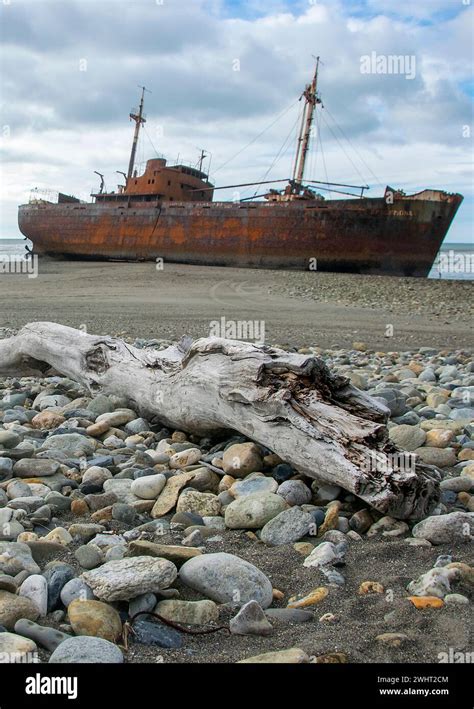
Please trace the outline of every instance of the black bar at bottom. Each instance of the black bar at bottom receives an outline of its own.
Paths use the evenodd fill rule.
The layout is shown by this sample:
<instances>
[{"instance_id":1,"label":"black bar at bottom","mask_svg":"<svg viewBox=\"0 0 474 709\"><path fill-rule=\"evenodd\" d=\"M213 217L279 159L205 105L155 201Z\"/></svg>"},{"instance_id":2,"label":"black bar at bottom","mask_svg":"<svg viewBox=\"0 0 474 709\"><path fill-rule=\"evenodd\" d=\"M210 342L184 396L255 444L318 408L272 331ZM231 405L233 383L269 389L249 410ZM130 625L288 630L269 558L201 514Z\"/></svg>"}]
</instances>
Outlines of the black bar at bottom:
<instances>
[{"instance_id":1,"label":"black bar at bottom","mask_svg":"<svg viewBox=\"0 0 474 709\"><path fill-rule=\"evenodd\" d=\"M131 700L143 707L178 701L181 706L186 701L200 698L214 706L225 706L225 697L229 696L249 706L264 698L266 708L291 701L291 709L297 706L319 707L340 706L344 702L361 704L368 709L375 707L451 707L471 709L473 705L473 669L471 664L313 664L291 665L247 664L174 664L165 662L152 664L98 665L22 664L0 665L0 709L17 709L25 707L87 707L93 709L103 704L109 709L127 704Z\"/></svg>"}]
</instances>

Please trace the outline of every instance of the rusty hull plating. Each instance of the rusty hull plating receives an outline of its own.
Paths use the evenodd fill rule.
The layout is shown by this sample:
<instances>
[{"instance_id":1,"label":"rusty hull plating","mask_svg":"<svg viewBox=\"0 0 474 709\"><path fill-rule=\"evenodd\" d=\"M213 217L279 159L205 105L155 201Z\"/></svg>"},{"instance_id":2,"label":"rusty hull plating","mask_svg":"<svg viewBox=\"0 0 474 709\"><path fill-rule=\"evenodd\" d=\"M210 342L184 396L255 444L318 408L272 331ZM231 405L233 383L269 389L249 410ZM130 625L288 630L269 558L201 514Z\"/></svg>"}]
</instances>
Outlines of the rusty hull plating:
<instances>
[{"instance_id":1,"label":"rusty hull plating","mask_svg":"<svg viewBox=\"0 0 474 709\"><path fill-rule=\"evenodd\" d=\"M463 198L459 195L427 190L411 197L396 192L393 202L389 205L384 197L342 200L232 203L228 202L137 200L128 194L125 200L54 204L40 201L19 207L19 225L22 233L33 241L35 253L57 256L99 259L148 260L162 258L166 261L192 264L295 269L308 269L411 276L427 276L449 227Z\"/></svg>"}]
</instances>

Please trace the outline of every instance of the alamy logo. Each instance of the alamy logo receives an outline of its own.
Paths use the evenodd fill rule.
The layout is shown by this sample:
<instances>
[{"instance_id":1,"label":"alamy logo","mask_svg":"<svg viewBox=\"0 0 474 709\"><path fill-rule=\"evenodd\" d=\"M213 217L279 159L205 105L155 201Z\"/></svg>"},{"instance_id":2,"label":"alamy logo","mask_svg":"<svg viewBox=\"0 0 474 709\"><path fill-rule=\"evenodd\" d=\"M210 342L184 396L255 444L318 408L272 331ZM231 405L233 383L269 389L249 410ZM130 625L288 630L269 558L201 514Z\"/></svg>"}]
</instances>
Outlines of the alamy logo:
<instances>
[{"instance_id":1,"label":"alamy logo","mask_svg":"<svg viewBox=\"0 0 474 709\"><path fill-rule=\"evenodd\" d=\"M438 654L438 659L439 663L460 664L474 664L474 652L455 651L451 646L448 651L440 652Z\"/></svg>"},{"instance_id":2,"label":"alamy logo","mask_svg":"<svg viewBox=\"0 0 474 709\"><path fill-rule=\"evenodd\" d=\"M385 75L404 75L406 80L413 80L416 76L416 55L390 55L378 54L373 50L370 55L364 55L360 57L360 74Z\"/></svg>"},{"instance_id":3,"label":"alamy logo","mask_svg":"<svg viewBox=\"0 0 474 709\"><path fill-rule=\"evenodd\" d=\"M253 341L258 345L263 345L265 340L265 321L260 321L228 320L223 316L218 320L210 321L210 336L218 337L226 339Z\"/></svg>"},{"instance_id":4,"label":"alamy logo","mask_svg":"<svg viewBox=\"0 0 474 709\"><path fill-rule=\"evenodd\" d=\"M39 672L32 676L26 677L25 693L29 695L67 695L67 699L76 699L78 695L78 677L60 677L42 676Z\"/></svg>"},{"instance_id":5,"label":"alamy logo","mask_svg":"<svg viewBox=\"0 0 474 709\"><path fill-rule=\"evenodd\" d=\"M474 254L459 252L451 249L447 253L443 253L439 256L438 269L440 273L455 273L453 274L464 273L470 274L474 273Z\"/></svg>"},{"instance_id":6,"label":"alamy logo","mask_svg":"<svg viewBox=\"0 0 474 709\"><path fill-rule=\"evenodd\" d=\"M37 652L29 652L17 651L15 652L0 652L0 664L23 663L29 664L34 663L40 663L39 657ZM2 527L3 536L10 535L10 525L6 522Z\"/></svg>"},{"instance_id":7,"label":"alamy logo","mask_svg":"<svg viewBox=\"0 0 474 709\"><path fill-rule=\"evenodd\" d=\"M0 275L5 274L16 274L27 275L28 278L37 278L38 274L38 256L34 254L27 256L3 255L0 258Z\"/></svg>"},{"instance_id":8,"label":"alamy logo","mask_svg":"<svg viewBox=\"0 0 474 709\"><path fill-rule=\"evenodd\" d=\"M364 458L362 462L361 467L365 472L390 473L396 470L403 472L412 473L416 472L416 462L417 458L415 454L402 451L388 454L381 452L370 451Z\"/></svg>"}]
</instances>

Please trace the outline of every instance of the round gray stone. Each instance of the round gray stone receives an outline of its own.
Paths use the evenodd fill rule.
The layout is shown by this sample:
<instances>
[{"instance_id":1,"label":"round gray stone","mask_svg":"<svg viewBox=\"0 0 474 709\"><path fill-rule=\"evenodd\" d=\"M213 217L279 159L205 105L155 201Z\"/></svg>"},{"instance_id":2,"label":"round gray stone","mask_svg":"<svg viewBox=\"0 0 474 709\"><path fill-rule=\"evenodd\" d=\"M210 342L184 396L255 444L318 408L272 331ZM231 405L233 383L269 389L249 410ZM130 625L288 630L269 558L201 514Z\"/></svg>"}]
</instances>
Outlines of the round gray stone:
<instances>
[{"instance_id":1,"label":"round gray stone","mask_svg":"<svg viewBox=\"0 0 474 709\"><path fill-rule=\"evenodd\" d=\"M16 477L25 478L51 476L57 472L61 464L53 460L43 459L22 458L13 465L13 473Z\"/></svg>"},{"instance_id":2,"label":"round gray stone","mask_svg":"<svg viewBox=\"0 0 474 709\"><path fill-rule=\"evenodd\" d=\"M456 541L468 543L472 543L474 532L474 513L453 512L452 513L428 517L417 524L413 527L412 532L413 537L420 539L425 539L434 544L452 543Z\"/></svg>"},{"instance_id":3,"label":"round gray stone","mask_svg":"<svg viewBox=\"0 0 474 709\"><path fill-rule=\"evenodd\" d=\"M84 456L91 456L98 444L93 438L77 433L67 433L49 436L42 446L42 450L57 449L61 451L67 456L72 458Z\"/></svg>"},{"instance_id":4,"label":"round gray stone","mask_svg":"<svg viewBox=\"0 0 474 709\"><path fill-rule=\"evenodd\" d=\"M121 650L114 644L104 639L88 636L76 636L62 642L54 651L49 659L49 663L60 663L69 664L86 663L90 664L99 663L123 663L123 656Z\"/></svg>"},{"instance_id":5,"label":"round gray stone","mask_svg":"<svg viewBox=\"0 0 474 709\"><path fill-rule=\"evenodd\" d=\"M287 508L287 504L281 496L273 493L254 493L239 498L229 504L226 509L225 514L225 522L227 527L233 529L249 529L262 528L265 524L282 511Z\"/></svg>"},{"instance_id":6,"label":"round gray stone","mask_svg":"<svg viewBox=\"0 0 474 709\"><path fill-rule=\"evenodd\" d=\"M95 597L91 589L81 578L77 577L72 579L65 584L61 591L60 595L61 601L66 609L73 600L93 600Z\"/></svg>"},{"instance_id":7,"label":"round gray stone","mask_svg":"<svg viewBox=\"0 0 474 709\"><path fill-rule=\"evenodd\" d=\"M382 403L389 408L392 417L397 417L402 415L407 411L406 400L407 397L401 392L395 389L383 388L372 393L373 396Z\"/></svg>"},{"instance_id":8,"label":"round gray stone","mask_svg":"<svg viewBox=\"0 0 474 709\"><path fill-rule=\"evenodd\" d=\"M256 600L263 608L267 608L272 602L272 584L265 574L252 564L232 554L224 553L213 553L197 556L187 561L181 568L179 574L180 579L184 584L205 596L219 603L235 603L242 606L250 600Z\"/></svg>"},{"instance_id":9,"label":"round gray stone","mask_svg":"<svg viewBox=\"0 0 474 709\"><path fill-rule=\"evenodd\" d=\"M0 448L11 449L9 448L14 448L21 442L21 438L16 434L12 431L8 430L0 430Z\"/></svg>"},{"instance_id":10,"label":"round gray stone","mask_svg":"<svg viewBox=\"0 0 474 709\"><path fill-rule=\"evenodd\" d=\"M238 480L231 486L231 494L236 498L251 494L262 492L267 492L276 493L279 484L272 478L257 474L252 474L242 480Z\"/></svg>"},{"instance_id":11,"label":"round gray stone","mask_svg":"<svg viewBox=\"0 0 474 709\"><path fill-rule=\"evenodd\" d=\"M16 479L11 481L7 487L7 495L10 500L20 497L25 497L32 496L33 494L29 485L21 480Z\"/></svg>"},{"instance_id":12,"label":"round gray stone","mask_svg":"<svg viewBox=\"0 0 474 709\"><path fill-rule=\"evenodd\" d=\"M474 479L467 476L458 476L460 477L447 478L440 483L440 489L445 490L452 491L457 493L460 492L470 492L474 485Z\"/></svg>"},{"instance_id":13,"label":"round gray stone","mask_svg":"<svg viewBox=\"0 0 474 709\"><path fill-rule=\"evenodd\" d=\"M95 568L101 564L104 560L104 556L103 553L99 547L90 543L89 544L81 546L73 553L82 568L90 570Z\"/></svg>"},{"instance_id":14,"label":"round gray stone","mask_svg":"<svg viewBox=\"0 0 474 709\"><path fill-rule=\"evenodd\" d=\"M305 483L300 480L289 480L282 483L278 488L277 493L291 506L307 504L311 502L312 494L311 490Z\"/></svg>"}]
</instances>

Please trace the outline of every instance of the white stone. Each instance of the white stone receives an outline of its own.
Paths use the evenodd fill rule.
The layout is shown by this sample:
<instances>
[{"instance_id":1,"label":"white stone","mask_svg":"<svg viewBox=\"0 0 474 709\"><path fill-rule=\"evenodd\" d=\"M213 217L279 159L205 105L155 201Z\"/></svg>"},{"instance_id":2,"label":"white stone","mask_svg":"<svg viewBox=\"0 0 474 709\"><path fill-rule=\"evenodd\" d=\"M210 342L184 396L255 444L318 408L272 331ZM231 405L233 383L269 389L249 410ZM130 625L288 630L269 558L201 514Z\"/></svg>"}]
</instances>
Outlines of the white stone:
<instances>
[{"instance_id":1,"label":"white stone","mask_svg":"<svg viewBox=\"0 0 474 709\"><path fill-rule=\"evenodd\" d=\"M417 596L434 596L442 599L451 592L450 583L459 579L461 575L460 570L456 568L436 567L423 574L417 579L409 583L407 587L408 592Z\"/></svg>"},{"instance_id":2,"label":"white stone","mask_svg":"<svg viewBox=\"0 0 474 709\"><path fill-rule=\"evenodd\" d=\"M162 474L157 474L155 475L144 476L138 478L133 481L130 488L132 493L138 498L147 500L150 499L156 499L166 485L166 477Z\"/></svg>"},{"instance_id":3,"label":"white stone","mask_svg":"<svg viewBox=\"0 0 474 709\"><path fill-rule=\"evenodd\" d=\"M329 565L339 558L339 556L333 543L329 542L323 542L315 547L313 551L306 557L303 563L303 567L315 567L317 568Z\"/></svg>"},{"instance_id":4,"label":"white stone","mask_svg":"<svg viewBox=\"0 0 474 709\"><path fill-rule=\"evenodd\" d=\"M30 599L37 607L41 616L45 616L48 611L48 587L46 578L39 574L33 574L26 579L21 585L18 591L18 595L23 596Z\"/></svg>"},{"instance_id":5,"label":"white stone","mask_svg":"<svg viewBox=\"0 0 474 709\"><path fill-rule=\"evenodd\" d=\"M178 453L176 453L170 457L169 464L171 469L182 469L188 466L196 464L200 460L202 456L200 449L196 448L190 448Z\"/></svg>"}]
</instances>

